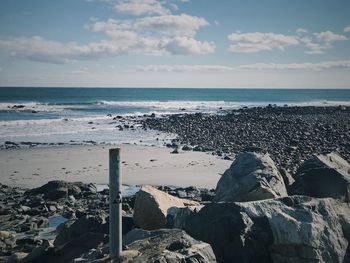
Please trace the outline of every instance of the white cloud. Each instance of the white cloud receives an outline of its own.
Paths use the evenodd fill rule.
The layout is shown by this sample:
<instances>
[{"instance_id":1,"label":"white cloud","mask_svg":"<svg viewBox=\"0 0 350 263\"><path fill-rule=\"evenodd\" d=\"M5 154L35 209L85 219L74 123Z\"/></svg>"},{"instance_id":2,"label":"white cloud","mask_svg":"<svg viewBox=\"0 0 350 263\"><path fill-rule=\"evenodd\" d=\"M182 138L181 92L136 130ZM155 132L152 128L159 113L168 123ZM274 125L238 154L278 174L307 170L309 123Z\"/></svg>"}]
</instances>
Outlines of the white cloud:
<instances>
[{"instance_id":1,"label":"white cloud","mask_svg":"<svg viewBox=\"0 0 350 263\"><path fill-rule=\"evenodd\" d=\"M347 40L347 38L346 37L342 35L336 34L330 31L325 31L323 32L315 33L311 35L301 37L300 40L307 48L308 49L304 52L307 54L324 54L325 50L329 49L333 47L332 43L339 41Z\"/></svg>"},{"instance_id":2,"label":"white cloud","mask_svg":"<svg viewBox=\"0 0 350 263\"><path fill-rule=\"evenodd\" d=\"M170 14L170 10L164 7L161 3L161 1L155 0L118 0L116 4L115 3L115 8L118 12L137 16L144 15L151 15L155 14L162 15Z\"/></svg>"},{"instance_id":3,"label":"white cloud","mask_svg":"<svg viewBox=\"0 0 350 263\"><path fill-rule=\"evenodd\" d=\"M84 44L78 44L74 42L64 43L48 40L39 36L4 39L0 39L0 48L5 49L14 57L29 60L43 62L60 64L69 63L79 60L97 59L125 54L160 55L179 55L202 54L211 53L215 51L215 44L207 41L199 41L194 38L200 27L210 24L204 18L182 14L180 15L164 15L124 20L109 19L105 21L94 21L92 24L84 26L90 31L105 34L105 39Z\"/></svg>"},{"instance_id":4,"label":"white cloud","mask_svg":"<svg viewBox=\"0 0 350 263\"><path fill-rule=\"evenodd\" d=\"M239 66L240 69L266 70L314 70L318 71L319 70L323 70L335 68L350 68L350 60L343 60L339 61L327 61L315 63L308 62L304 63L288 63L284 64L266 63L260 63L244 65Z\"/></svg>"},{"instance_id":5,"label":"white cloud","mask_svg":"<svg viewBox=\"0 0 350 263\"><path fill-rule=\"evenodd\" d=\"M82 69L84 70L73 70L67 73L70 75L85 75L92 74L86 69Z\"/></svg>"},{"instance_id":6,"label":"white cloud","mask_svg":"<svg viewBox=\"0 0 350 263\"><path fill-rule=\"evenodd\" d=\"M330 31L326 31L322 32L316 33L313 34L317 37L316 38L325 42L330 42L346 40L348 39L346 37L342 35L336 34Z\"/></svg>"},{"instance_id":7,"label":"white cloud","mask_svg":"<svg viewBox=\"0 0 350 263\"><path fill-rule=\"evenodd\" d=\"M164 65L152 65L140 66L136 67L137 70L149 72L202 72L202 71L206 72L210 71L211 72L215 71L213 72L231 71L236 69L233 67L226 66L222 65L174 65L166 65L162 64Z\"/></svg>"},{"instance_id":8,"label":"white cloud","mask_svg":"<svg viewBox=\"0 0 350 263\"><path fill-rule=\"evenodd\" d=\"M108 31L110 39L93 42L83 45L79 45L73 42L65 44L58 42L47 40L37 36L25 38L13 38L5 40L0 40L0 48L8 50L12 57L40 62L59 64L71 63L78 60L88 60L128 54L158 55L162 55L166 54L175 55L204 54L214 52L215 48L215 44L205 41L199 41L189 37L161 38L142 36L137 35L132 32L122 31Z\"/></svg>"},{"instance_id":9,"label":"white cloud","mask_svg":"<svg viewBox=\"0 0 350 263\"><path fill-rule=\"evenodd\" d=\"M204 54L211 53L215 51L215 45L216 44L205 41L199 41L189 37L177 37L168 41L167 41L164 47L170 54L180 55L199 54Z\"/></svg>"},{"instance_id":10,"label":"white cloud","mask_svg":"<svg viewBox=\"0 0 350 263\"><path fill-rule=\"evenodd\" d=\"M75 43L70 43L66 45L57 42L46 40L38 36L34 36L29 38L25 37L6 39L0 39L0 48L6 49L10 51L11 56L18 58L26 59L34 61L45 62L59 64L72 62L73 60L70 55L69 55L74 47Z\"/></svg>"},{"instance_id":11,"label":"white cloud","mask_svg":"<svg viewBox=\"0 0 350 263\"><path fill-rule=\"evenodd\" d=\"M301 34L309 33L308 32L308 30L304 28L298 28L296 31L296 33Z\"/></svg>"},{"instance_id":12,"label":"white cloud","mask_svg":"<svg viewBox=\"0 0 350 263\"><path fill-rule=\"evenodd\" d=\"M90 29L95 32L103 32L115 30L130 30L137 31L141 33L154 33L166 35L187 36L194 36L196 32L200 27L210 25L204 18L182 14L180 15L170 15L158 16L146 17L133 20L127 20L121 21L119 20L109 19L106 21L98 21L89 26ZM149 32L145 32L146 29Z\"/></svg>"},{"instance_id":13,"label":"white cloud","mask_svg":"<svg viewBox=\"0 0 350 263\"><path fill-rule=\"evenodd\" d=\"M307 49L304 53L309 54L324 54L326 50L332 48L334 42L348 40L346 36L327 31L309 34L307 30L303 28L298 28L295 35L287 35L271 33L263 33L259 32L249 33L243 33L237 32L227 36L230 41L231 41L229 51L240 53L254 53L264 51L279 50L283 50L287 47L295 45L304 44Z\"/></svg>"},{"instance_id":14,"label":"white cloud","mask_svg":"<svg viewBox=\"0 0 350 263\"><path fill-rule=\"evenodd\" d=\"M344 32L350 32L350 26L344 28Z\"/></svg>"},{"instance_id":15,"label":"white cloud","mask_svg":"<svg viewBox=\"0 0 350 263\"><path fill-rule=\"evenodd\" d=\"M154 31L169 35L179 35L194 36L199 28L203 26L210 25L204 18L182 14L180 15L172 15L160 16L146 17L136 21L133 28L142 30L143 29L153 30Z\"/></svg>"},{"instance_id":16,"label":"white cloud","mask_svg":"<svg viewBox=\"0 0 350 263\"><path fill-rule=\"evenodd\" d=\"M267 33L256 32L252 33L235 33L228 35L228 39L232 42L228 50L232 52L243 53L253 53L263 51L270 51L275 49L282 50L289 46L293 45L297 45L299 42L297 37L293 36L271 33Z\"/></svg>"},{"instance_id":17,"label":"white cloud","mask_svg":"<svg viewBox=\"0 0 350 263\"><path fill-rule=\"evenodd\" d=\"M337 68L341 68L350 69L350 60L341 60L339 61L327 61L315 63L310 62L300 63L287 63L283 64L275 63L259 63L243 65L234 67L234 66L217 65L199 64L187 65L189 64L168 65L164 64L158 65L153 65L137 66L136 70L140 71L151 72L229 72L247 70L309 70L318 71L332 69Z\"/></svg>"},{"instance_id":18,"label":"white cloud","mask_svg":"<svg viewBox=\"0 0 350 263\"><path fill-rule=\"evenodd\" d=\"M325 49L329 49L333 46L329 43L325 43L315 42L317 41L310 37L303 37L299 39L307 48L307 50L303 53L310 54L324 54Z\"/></svg>"}]
</instances>

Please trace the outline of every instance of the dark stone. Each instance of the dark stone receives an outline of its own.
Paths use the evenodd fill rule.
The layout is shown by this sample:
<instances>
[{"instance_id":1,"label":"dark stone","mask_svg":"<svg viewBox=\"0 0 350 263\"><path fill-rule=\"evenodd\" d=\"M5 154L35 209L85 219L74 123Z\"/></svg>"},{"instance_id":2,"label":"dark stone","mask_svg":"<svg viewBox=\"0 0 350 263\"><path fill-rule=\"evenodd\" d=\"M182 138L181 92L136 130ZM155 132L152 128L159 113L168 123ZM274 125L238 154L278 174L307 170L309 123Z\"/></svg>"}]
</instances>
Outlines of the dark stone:
<instances>
[{"instance_id":1,"label":"dark stone","mask_svg":"<svg viewBox=\"0 0 350 263\"><path fill-rule=\"evenodd\" d=\"M350 201L350 164L343 159L338 155L334 153L329 153L331 154L314 156L307 160L298 170L296 174L296 181L291 187L291 193L297 195L306 195L319 198L330 197L336 198L348 202Z\"/></svg>"},{"instance_id":2,"label":"dark stone","mask_svg":"<svg viewBox=\"0 0 350 263\"><path fill-rule=\"evenodd\" d=\"M250 228L242 217L241 213L241 208L233 203L218 203L216 204L209 204L203 208L194 216L188 219L185 230L193 237L205 241L211 245L217 258L218 262L239 262L243 263L266 262L272 262L269 252L268 247L273 242L273 237L267 218L258 218L253 220Z\"/></svg>"}]
</instances>

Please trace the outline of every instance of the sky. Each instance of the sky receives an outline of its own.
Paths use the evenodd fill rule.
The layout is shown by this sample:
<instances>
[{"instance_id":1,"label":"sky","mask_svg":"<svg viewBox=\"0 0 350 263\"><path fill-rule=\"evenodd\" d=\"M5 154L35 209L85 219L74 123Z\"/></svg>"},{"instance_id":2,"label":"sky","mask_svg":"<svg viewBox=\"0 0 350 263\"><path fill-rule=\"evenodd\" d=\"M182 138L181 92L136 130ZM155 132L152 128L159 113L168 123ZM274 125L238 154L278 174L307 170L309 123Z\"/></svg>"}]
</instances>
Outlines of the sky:
<instances>
[{"instance_id":1,"label":"sky","mask_svg":"<svg viewBox=\"0 0 350 263\"><path fill-rule=\"evenodd\" d=\"M0 86L89 87L248 87L255 88L350 88L350 1L346 0L241 0L38 0L0 0Z\"/></svg>"}]
</instances>

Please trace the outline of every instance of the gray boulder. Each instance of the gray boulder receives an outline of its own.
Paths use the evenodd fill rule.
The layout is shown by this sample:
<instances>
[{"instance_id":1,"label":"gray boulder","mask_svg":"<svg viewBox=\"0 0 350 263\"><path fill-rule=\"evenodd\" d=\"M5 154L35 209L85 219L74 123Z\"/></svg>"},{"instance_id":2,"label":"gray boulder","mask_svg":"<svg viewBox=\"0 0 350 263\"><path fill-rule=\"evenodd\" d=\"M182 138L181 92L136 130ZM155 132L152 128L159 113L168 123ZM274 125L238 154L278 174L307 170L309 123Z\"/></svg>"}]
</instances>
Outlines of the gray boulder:
<instances>
[{"instance_id":1,"label":"gray boulder","mask_svg":"<svg viewBox=\"0 0 350 263\"><path fill-rule=\"evenodd\" d=\"M135 225L139 227L147 230L151 230L158 229L166 227L167 219L166 221L168 209L171 207L181 207L189 205L199 205L199 203L192 201L175 197L170 195L151 186L143 186L136 194L134 209L134 213L133 217Z\"/></svg>"},{"instance_id":2,"label":"gray boulder","mask_svg":"<svg viewBox=\"0 0 350 263\"><path fill-rule=\"evenodd\" d=\"M348 202L350 201L350 164L335 153L329 153L331 154L314 156L305 162L298 170L296 174L296 180L291 189L292 194L306 195L314 197L332 197Z\"/></svg>"},{"instance_id":3,"label":"gray boulder","mask_svg":"<svg viewBox=\"0 0 350 263\"><path fill-rule=\"evenodd\" d=\"M318 199L305 196L293 196L276 199L241 203L216 203L208 204L197 213L187 219L185 231L193 237L208 243L212 246L218 262L236 262L249 263L261 262L288 263L329 262L335 263L348 262L348 258L350 231L350 205L331 198L325 199Z\"/></svg>"},{"instance_id":4,"label":"gray boulder","mask_svg":"<svg viewBox=\"0 0 350 263\"><path fill-rule=\"evenodd\" d=\"M216 195L214 200L218 202L224 201L225 202L235 201L239 202L259 200L282 197L287 196L286 188L281 175L275 165L273 161L268 154L262 154L258 153L246 152L238 155L228 170L227 169L218 182L216 189Z\"/></svg>"},{"instance_id":5,"label":"gray boulder","mask_svg":"<svg viewBox=\"0 0 350 263\"><path fill-rule=\"evenodd\" d=\"M165 262L178 263L187 262L213 263L217 261L210 245L208 244L194 239L181 230L177 229L164 229L153 231L149 231L138 229L134 229L126 235L126 236L123 240L123 244L127 246L129 249L122 252L122 262Z\"/></svg>"},{"instance_id":6,"label":"gray boulder","mask_svg":"<svg viewBox=\"0 0 350 263\"><path fill-rule=\"evenodd\" d=\"M185 229L187 218L194 214L199 212L199 211L205 206L201 205L200 206L196 206L178 207L172 207L168 209L167 220L167 226L171 228L174 228Z\"/></svg>"},{"instance_id":7,"label":"gray boulder","mask_svg":"<svg viewBox=\"0 0 350 263\"><path fill-rule=\"evenodd\" d=\"M79 237L89 232L94 233L105 234L105 229L107 225L107 216L105 215L91 216L93 215L88 215L75 220L70 220L58 226L57 230L58 234L55 239L54 242L55 247L58 248L64 247L66 244Z\"/></svg>"},{"instance_id":8,"label":"gray boulder","mask_svg":"<svg viewBox=\"0 0 350 263\"><path fill-rule=\"evenodd\" d=\"M79 182L73 182L75 183L56 180L54 181L50 181L46 184L40 187L29 190L24 193L27 195L34 195L43 194L44 199L55 200L62 198L66 198L71 195L76 196L80 194L81 192L90 193L96 193L97 191L96 187L92 184L86 184Z\"/></svg>"}]
</instances>

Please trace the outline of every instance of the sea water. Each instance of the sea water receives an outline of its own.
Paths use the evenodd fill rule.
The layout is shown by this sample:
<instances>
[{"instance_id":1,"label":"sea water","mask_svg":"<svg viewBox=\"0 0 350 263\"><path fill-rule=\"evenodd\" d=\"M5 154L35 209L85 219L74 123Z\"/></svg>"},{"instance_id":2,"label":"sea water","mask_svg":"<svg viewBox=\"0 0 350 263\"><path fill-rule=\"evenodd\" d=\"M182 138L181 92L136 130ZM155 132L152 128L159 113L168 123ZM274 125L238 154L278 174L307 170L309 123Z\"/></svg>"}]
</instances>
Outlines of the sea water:
<instances>
[{"instance_id":1,"label":"sea water","mask_svg":"<svg viewBox=\"0 0 350 263\"><path fill-rule=\"evenodd\" d=\"M179 89L157 88L29 88L1 87L0 92L0 145L6 141L17 142L62 143L82 143L86 141L94 141L98 143L113 143L160 144L174 136L153 131L145 131L139 127L120 131L116 126L126 124L118 120L112 120L117 115L125 116L130 120L136 120L152 113L159 115L168 114L201 112L212 113L230 109L236 109L241 107L264 106L271 104L281 105L319 106L350 105L350 89L215 89L183 88Z\"/></svg>"}]
</instances>

